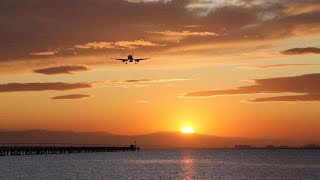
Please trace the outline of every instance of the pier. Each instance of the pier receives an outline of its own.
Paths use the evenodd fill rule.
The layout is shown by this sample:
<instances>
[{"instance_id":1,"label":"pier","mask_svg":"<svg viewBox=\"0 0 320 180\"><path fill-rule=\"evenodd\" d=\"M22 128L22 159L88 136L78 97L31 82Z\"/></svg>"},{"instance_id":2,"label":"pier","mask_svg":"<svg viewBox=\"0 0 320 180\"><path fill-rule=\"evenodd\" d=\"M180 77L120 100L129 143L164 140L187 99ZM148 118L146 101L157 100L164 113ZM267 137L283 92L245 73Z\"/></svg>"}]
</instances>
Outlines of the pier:
<instances>
[{"instance_id":1,"label":"pier","mask_svg":"<svg viewBox=\"0 0 320 180\"><path fill-rule=\"evenodd\" d=\"M129 151L138 151L141 149L135 145L123 146L115 146L93 145L4 145L0 146L0 156L8 156L29 155L39 155L60 154L85 153L95 153L108 152Z\"/></svg>"}]
</instances>

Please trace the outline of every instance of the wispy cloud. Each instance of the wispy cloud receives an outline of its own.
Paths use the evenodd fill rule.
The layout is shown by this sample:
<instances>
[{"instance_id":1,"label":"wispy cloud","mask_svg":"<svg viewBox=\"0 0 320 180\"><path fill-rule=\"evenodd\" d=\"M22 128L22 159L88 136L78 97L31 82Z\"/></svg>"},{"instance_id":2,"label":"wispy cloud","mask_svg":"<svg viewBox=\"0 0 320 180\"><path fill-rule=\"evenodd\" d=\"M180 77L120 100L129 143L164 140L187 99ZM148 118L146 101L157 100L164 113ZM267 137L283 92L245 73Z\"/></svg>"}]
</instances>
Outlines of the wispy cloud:
<instances>
[{"instance_id":1,"label":"wispy cloud","mask_svg":"<svg viewBox=\"0 0 320 180\"><path fill-rule=\"evenodd\" d=\"M284 11L285 13L292 16L295 15L305 14L307 13L320 12L320 6L319 2L315 1L291 1L293 2L288 2L285 6L288 8L284 9Z\"/></svg>"},{"instance_id":2,"label":"wispy cloud","mask_svg":"<svg viewBox=\"0 0 320 180\"><path fill-rule=\"evenodd\" d=\"M200 32L184 31L175 31L168 30L164 31L148 31L149 34L155 34L169 36L179 36L183 37L196 36L220 36L216 33L212 32Z\"/></svg>"},{"instance_id":3,"label":"wispy cloud","mask_svg":"<svg viewBox=\"0 0 320 180\"><path fill-rule=\"evenodd\" d=\"M139 100L141 101L136 101L136 103L141 104L151 104L151 102L149 101L143 100Z\"/></svg>"},{"instance_id":4,"label":"wispy cloud","mask_svg":"<svg viewBox=\"0 0 320 180\"><path fill-rule=\"evenodd\" d=\"M79 94L69 94L71 95L56 96L49 99L58 100L74 100L87 98L91 97L91 95Z\"/></svg>"},{"instance_id":5,"label":"wispy cloud","mask_svg":"<svg viewBox=\"0 0 320 180\"><path fill-rule=\"evenodd\" d=\"M202 25L186 25L183 27L190 28L195 28L202 27Z\"/></svg>"},{"instance_id":6,"label":"wispy cloud","mask_svg":"<svg viewBox=\"0 0 320 180\"><path fill-rule=\"evenodd\" d=\"M257 102L255 103L264 102L275 102L280 101L278 102L295 101L320 101L320 94L305 94L301 95L297 95L279 96L263 98L259 98L252 100L248 101L251 102Z\"/></svg>"},{"instance_id":7,"label":"wispy cloud","mask_svg":"<svg viewBox=\"0 0 320 180\"><path fill-rule=\"evenodd\" d=\"M63 91L70 90L87 88L91 88L108 84L108 85L127 84L132 84L134 85L148 83L161 83L170 82L189 81L193 79L130 79L132 80L111 81L105 80L107 81L97 81L78 83L71 83L55 82L51 82L37 83L39 82L31 83L14 83L0 84L0 93L3 92L13 92L32 91Z\"/></svg>"},{"instance_id":8,"label":"wispy cloud","mask_svg":"<svg viewBox=\"0 0 320 180\"><path fill-rule=\"evenodd\" d=\"M159 44L144 40L136 40L134 41L125 41L107 42L90 42L85 44L79 45L74 46L74 48L87 49L135 49L139 47L150 47L161 46Z\"/></svg>"},{"instance_id":9,"label":"wispy cloud","mask_svg":"<svg viewBox=\"0 0 320 180\"><path fill-rule=\"evenodd\" d=\"M30 55L41 56L50 56L54 55L58 53L58 51L44 51L42 52L36 52L30 53Z\"/></svg>"},{"instance_id":10,"label":"wispy cloud","mask_svg":"<svg viewBox=\"0 0 320 180\"><path fill-rule=\"evenodd\" d=\"M55 82L52 82L48 83L16 83L0 84L0 92L13 92L32 91L47 91L51 90L56 91L64 91L69 90L86 88L90 88L94 87L94 84L92 83L69 83Z\"/></svg>"},{"instance_id":11,"label":"wispy cloud","mask_svg":"<svg viewBox=\"0 0 320 180\"><path fill-rule=\"evenodd\" d=\"M47 75L65 74L73 74L75 72L84 71L88 71L89 69L87 67L83 66L72 65L68 65L66 66L62 66L50 67L41 69L37 69L33 70L35 73L39 73Z\"/></svg>"},{"instance_id":12,"label":"wispy cloud","mask_svg":"<svg viewBox=\"0 0 320 180\"><path fill-rule=\"evenodd\" d=\"M107 81L107 83L160 83L171 82L188 81L192 80L194 79L182 78L177 78L175 79L134 79L119 81Z\"/></svg>"},{"instance_id":13,"label":"wispy cloud","mask_svg":"<svg viewBox=\"0 0 320 180\"><path fill-rule=\"evenodd\" d=\"M75 45L74 48L85 49L112 49L117 48L114 45L114 43L108 42L90 42L88 43L79 45Z\"/></svg>"},{"instance_id":14,"label":"wispy cloud","mask_svg":"<svg viewBox=\"0 0 320 180\"><path fill-rule=\"evenodd\" d=\"M208 97L222 95L239 95L248 94L269 93L296 93L304 95L292 96L282 96L266 98L263 98L252 100L252 102L262 102L279 100L286 101L308 100L311 101L312 97L314 101L317 101L320 93L320 74L307 74L303 75L290 77L282 77L263 79L254 79L255 84L250 86L244 86L233 89L215 90L203 91L191 92L186 94L185 97Z\"/></svg>"},{"instance_id":15,"label":"wispy cloud","mask_svg":"<svg viewBox=\"0 0 320 180\"><path fill-rule=\"evenodd\" d=\"M282 54L289 55L294 55L309 54L320 54L320 48L314 47L307 47L305 48L295 48L286 50L281 52Z\"/></svg>"},{"instance_id":16,"label":"wispy cloud","mask_svg":"<svg viewBox=\"0 0 320 180\"><path fill-rule=\"evenodd\" d=\"M150 47L161 46L163 45L159 45L159 44L148 41L142 40L136 40L134 41L118 41L114 43L116 47L119 47L123 49L134 49L138 47Z\"/></svg>"},{"instance_id":17,"label":"wispy cloud","mask_svg":"<svg viewBox=\"0 0 320 180\"><path fill-rule=\"evenodd\" d=\"M273 64L271 65L263 65L259 66L247 67L239 67L237 68L244 69L265 69L280 68L294 67L305 66L319 66L320 64Z\"/></svg>"}]
</instances>

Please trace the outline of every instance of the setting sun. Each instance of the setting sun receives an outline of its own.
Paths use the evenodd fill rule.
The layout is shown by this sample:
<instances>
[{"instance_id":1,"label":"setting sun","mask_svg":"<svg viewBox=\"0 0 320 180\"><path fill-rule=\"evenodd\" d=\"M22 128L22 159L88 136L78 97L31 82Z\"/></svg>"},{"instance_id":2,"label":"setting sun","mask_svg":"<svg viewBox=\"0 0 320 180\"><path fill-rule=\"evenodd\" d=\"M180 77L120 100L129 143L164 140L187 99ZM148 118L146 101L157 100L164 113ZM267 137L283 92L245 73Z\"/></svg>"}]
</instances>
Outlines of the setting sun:
<instances>
[{"instance_id":1,"label":"setting sun","mask_svg":"<svg viewBox=\"0 0 320 180\"><path fill-rule=\"evenodd\" d=\"M182 133L187 134L194 134L195 131L194 131L193 127L189 126L186 126L182 128L181 131Z\"/></svg>"}]
</instances>

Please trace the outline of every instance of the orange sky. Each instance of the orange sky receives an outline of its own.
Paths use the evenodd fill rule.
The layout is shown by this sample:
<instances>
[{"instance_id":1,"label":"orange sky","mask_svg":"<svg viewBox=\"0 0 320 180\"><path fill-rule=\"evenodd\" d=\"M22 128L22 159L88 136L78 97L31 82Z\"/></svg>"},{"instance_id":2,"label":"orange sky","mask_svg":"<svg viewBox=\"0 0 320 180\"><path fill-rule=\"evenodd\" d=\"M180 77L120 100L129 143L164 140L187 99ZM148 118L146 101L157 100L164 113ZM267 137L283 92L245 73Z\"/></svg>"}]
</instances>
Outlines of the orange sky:
<instances>
[{"instance_id":1,"label":"orange sky","mask_svg":"<svg viewBox=\"0 0 320 180\"><path fill-rule=\"evenodd\" d=\"M148 1L102 0L69 2L41 1L32 0L25 2L14 0L0 1L0 33L3 37L0 43L0 129L7 130L38 129L88 131L104 131L120 134L143 134L161 131L179 131L183 126L190 125L199 133L222 136L251 137L312 141L320 138L320 113L319 109L320 87L319 57L320 53L320 1L287 0L272 3L255 0L249 2L244 0L228 1L221 0L204 2L190 0ZM116 57L125 59L132 50L135 57L149 57L153 59L136 64L125 64L110 59Z\"/></svg>"}]
</instances>

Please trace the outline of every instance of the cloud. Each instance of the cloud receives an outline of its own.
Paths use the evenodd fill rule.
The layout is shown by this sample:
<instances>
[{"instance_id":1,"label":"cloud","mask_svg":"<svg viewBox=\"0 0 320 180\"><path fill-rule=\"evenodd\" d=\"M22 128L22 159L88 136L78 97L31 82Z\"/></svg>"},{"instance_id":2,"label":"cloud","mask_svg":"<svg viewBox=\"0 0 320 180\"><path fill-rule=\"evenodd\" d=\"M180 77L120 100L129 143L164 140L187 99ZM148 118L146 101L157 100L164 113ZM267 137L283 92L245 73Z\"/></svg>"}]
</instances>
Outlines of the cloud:
<instances>
[{"instance_id":1,"label":"cloud","mask_svg":"<svg viewBox=\"0 0 320 180\"><path fill-rule=\"evenodd\" d=\"M288 100L286 101L297 99L302 99L309 100L313 98L316 102L318 99L318 94L320 94L320 74L307 74L303 75L290 77L282 77L263 79L254 79L255 84L250 86L244 86L233 89L218 90L204 91L191 92L186 94L185 97L208 97L222 95L239 95L248 94L269 93L288 93L309 94L306 96L283 96L267 98L252 100L254 102L258 102L276 100Z\"/></svg>"},{"instance_id":2,"label":"cloud","mask_svg":"<svg viewBox=\"0 0 320 180\"><path fill-rule=\"evenodd\" d=\"M172 0L127 0L125 1L137 3L146 2L155 2L159 1L168 2Z\"/></svg>"},{"instance_id":3,"label":"cloud","mask_svg":"<svg viewBox=\"0 0 320 180\"><path fill-rule=\"evenodd\" d=\"M42 58L44 64L47 59L57 56L71 56L104 55L108 53L118 53L123 49L145 48L145 52L155 52L164 51L170 48L180 46L211 44L217 45L228 42L240 42L274 40L281 40L285 38L316 34L320 34L320 15L319 10L320 2L316 0L305 1L299 0L265 1L257 0L217 1L181 0L138 1L132 2L121 0L110 0L106 1L96 0L89 1L85 0L72 1L32 0L25 1L17 0L1 0L0 5L0 34L2 35L0 43L0 62L23 60L28 61L38 58ZM145 33L150 31L157 31L158 35L167 34L161 36L179 36L188 37L183 39L180 44L174 43L169 43L164 46L159 41L152 41L155 34ZM183 31L187 25L198 25L197 32ZM212 33L221 35L214 39ZM132 13L132 9L140 13ZM58 52L53 51L58 49Z\"/></svg>"},{"instance_id":4,"label":"cloud","mask_svg":"<svg viewBox=\"0 0 320 180\"><path fill-rule=\"evenodd\" d=\"M96 84L100 84L102 86L122 87L124 88L135 87L149 87L149 85L154 84L168 83L181 82L194 80L195 79L181 78L176 78L174 79L137 79L119 80L111 80L96 82Z\"/></svg>"},{"instance_id":5,"label":"cloud","mask_svg":"<svg viewBox=\"0 0 320 180\"><path fill-rule=\"evenodd\" d=\"M183 27L188 28L198 28L203 26L201 25L186 25Z\"/></svg>"},{"instance_id":6,"label":"cloud","mask_svg":"<svg viewBox=\"0 0 320 180\"><path fill-rule=\"evenodd\" d=\"M112 49L117 48L112 44L114 43L106 42L90 42L85 44L79 45L74 46L74 48L85 49Z\"/></svg>"},{"instance_id":7,"label":"cloud","mask_svg":"<svg viewBox=\"0 0 320 180\"><path fill-rule=\"evenodd\" d=\"M198 31L200 32L194 31L185 31L187 30L181 31L177 31L165 30L163 31L147 31L148 34L152 35L152 39L158 41L163 41L169 43L175 43L173 44L181 43L183 39L189 38L187 39L200 37L205 38L210 38L219 36L219 35L213 32L203 31ZM191 26L194 27L196 26ZM190 27L189 25L188 27ZM168 47L168 44L167 45Z\"/></svg>"},{"instance_id":8,"label":"cloud","mask_svg":"<svg viewBox=\"0 0 320 180\"><path fill-rule=\"evenodd\" d=\"M213 32L199 32L183 31L180 32L176 31L167 30L165 31L148 31L149 34L155 34L169 36L180 36L184 37L195 36L219 36L219 35Z\"/></svg>"},{"instance_id":9,"label":"cloud","mask_svg":"<svg viewBox=\"0 0 320 180\"><path fill-rule=\"evenodd\" d=\"M97 86L101 86L105 84L115 84L113 85L124 83L124 84L128 84L159 83L171 82L184 81L188 81L193 79L160 79L156 80L150 79L131 79L133 80L112 81L96 81L84 83L68 83L58 82L36 83L14 83L0 84L0 93L3 92L12 92L33 91L51 91L49 90L58 91L62 91L87 88L92 88Z\"/></svg>"},{"instance_id":10,"label":"cloud","mask_svg":"<svg viewBox=\"0 0 320 180\"><path fill-rule=\"evenodd\" d=\"M160 45L149 41L141 40L137 40L135 41L119 41L115 42L115 46L120 47L123 49L134 49L138 47L149 47L162 46Z\"/></svg>"},{"instance_id":11,"label":"cloud","mask_svg":"<svg viewBox=\"0 0 320 180\"><path fill-rule=\"evenodd\" d=\"M92 42L80 45L73 46L75 47L73 48L86 49L135 49L139 47L151 47L160 46L159 44L144 40L135 40L133 41L125 41L107 42Z\"/></svg>"},{"instance_id":12,"label":"cloud","mask_svg":"<svg viewBox=\"0 0 320 180\"><path fill-rule=\"evenodd\" d=\"M314 1L310 0L312 1L296 1L290 2L287 4L286 5L286 9L284 11L286 14L291 15L296 15L315 12L320 12L320 3L318 1Z\"/></svg>"},{"instance_id":13,"label":"cloud","mask_svg":"<svg viewBox=\"0 0 320 180\"><path fill-rule=\"evenodd\" d=\"M32 91L47 91L51 90L56 91L63 91L77 89L87 88L91 88L95 85L92 83L69 83L55 82L51 82L49 83L14 83L0 84L0 92L13 92Z\"/></svg>"},{"instance_id":14,"label":"cloud","mask_svg":"<svg viewBox=\"0 0 320 180\"><path fill-rule=\"evenodd\" d=\"M36 73L39 73L47 75L65 74L73 74L75 72L82 71L86 71L90 70L88 68L84 66L69 65L67 66L61 66L51 67L40 69L32 70Z\"/></svg>"},{"instance_id":15,"label":"cloud","mask_svg":"<svg viewBox=\"0 0 320 180\"><path fill-rule=\"evenodd\" d=\"M293 67L306 66L316 66L320 65L320 64L273 64L271 65L264 65L252 67L241 67L239 68L250 69L264 69L279 68Z\"/></svg>"},{"instance_id":16,"label":"cloud","mask_svg":"<svg viewBox=\"0 0 320 180\"><path fill-rule=\"evenodd\" d=\"M263 102L274 102L278 101L282 102L295 101L320 101L320 94L303 94L305 95L300 95L282 96L271 97L263 98L259 98L249 101L250 102L258 102L256 103Z\"/></svg>"},{"instance_id":17,"label":"cloud","mask_svg":"<svg viewBox=\"0 0 320 180\"><path fill-rule=\"evenodd\" d=\"M308 54L320 54L320 48L314 47L308 47L304 48L296 48L290 49L283 51L282 50L282 54L289 55L293 55Z\"/></svg>"},{"instance_id":18,"label":"cloud","mask_svg":"<svg viewBox=\"0 0 320 180\"><path fill-rule=\"evenodd\" d=\"M132 79L120 81L110 81L107 83L160 83L171 82L188 81L192 80L194 79L180 78L181 79L175 78L177 79Z\"/></svg>"},{"instance_id":19,"label":"cloud","mask_svg":"<svg viewBox=\"0 0 320 180\"><path fill-rule=\"evenodd\" d=\"M49 99L58 100L74 100L87 98L92 96L91 95L79 94L69 94L71 95L56 96Z\"/></svg>"},{"instance_id":20,"label":"cloud","mask_svg":"<svg viewBox=\"0 0 320 180\"><path fill-rule=\"evenodd\" d=\"M136 103L141 104L150 104L152 102L144 100L139 100L141 101L136 101Z\"/></svg>"},{"instance_id":21,"label":"cloud","mask_svg":"<svg viewBox=\"0 0 320 180\"><path fill-rule=\"evenodd\" d=\"M50 56L54 55L58 53L58 51L42 51L44 52L30 53L30 55L43 56Z\"/></svg>"}]
</instances>

